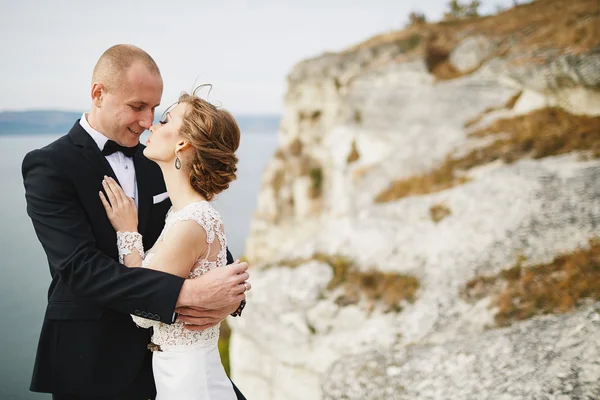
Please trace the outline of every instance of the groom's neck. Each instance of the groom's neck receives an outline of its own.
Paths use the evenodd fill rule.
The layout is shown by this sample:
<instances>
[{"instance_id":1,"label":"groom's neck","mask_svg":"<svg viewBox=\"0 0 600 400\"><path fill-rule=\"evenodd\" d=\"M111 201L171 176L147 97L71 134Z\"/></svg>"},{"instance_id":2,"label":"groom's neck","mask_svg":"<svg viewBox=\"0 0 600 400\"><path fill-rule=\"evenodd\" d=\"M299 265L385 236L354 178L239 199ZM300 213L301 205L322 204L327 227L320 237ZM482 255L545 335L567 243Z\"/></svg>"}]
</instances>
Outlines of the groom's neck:
<instances>
[{"instance_id":1,"label":"groom's neck","mask_svg":"<svg viewBox=\"0 0 600 400\"><path fill-rule=\"evenodd\" d=\"M96 131L109 138L110 139L112 139L104 130L99 121L96 114L94 109L93 109L89 112L84 114L85 118L86 118L89 125Z\"/></svg>"}]
</instances>

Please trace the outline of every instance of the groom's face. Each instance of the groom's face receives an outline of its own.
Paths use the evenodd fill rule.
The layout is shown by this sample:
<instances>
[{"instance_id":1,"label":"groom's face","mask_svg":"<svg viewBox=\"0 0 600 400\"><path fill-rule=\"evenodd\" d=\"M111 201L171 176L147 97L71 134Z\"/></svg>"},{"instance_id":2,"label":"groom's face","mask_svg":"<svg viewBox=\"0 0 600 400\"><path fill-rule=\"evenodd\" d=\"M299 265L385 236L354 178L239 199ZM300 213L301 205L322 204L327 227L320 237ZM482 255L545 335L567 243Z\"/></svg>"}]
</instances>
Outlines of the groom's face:
<instances>
[{"instance_id":1,"label":"groom's face","mask_svg":"<svg viewBox=\"0 0 600 400\"><path fill-rule=\"evenodd\" d=\"M140 137L145 130L150 128L154 119L154 110L159 105L163 89L162 79L159 74L153 73L140 63L134 63L122 76L118 86L107 91L103 95L102 106L99 111L103 133L121 145L129 147L137 145Z\"/></svg>"}]
</instances>

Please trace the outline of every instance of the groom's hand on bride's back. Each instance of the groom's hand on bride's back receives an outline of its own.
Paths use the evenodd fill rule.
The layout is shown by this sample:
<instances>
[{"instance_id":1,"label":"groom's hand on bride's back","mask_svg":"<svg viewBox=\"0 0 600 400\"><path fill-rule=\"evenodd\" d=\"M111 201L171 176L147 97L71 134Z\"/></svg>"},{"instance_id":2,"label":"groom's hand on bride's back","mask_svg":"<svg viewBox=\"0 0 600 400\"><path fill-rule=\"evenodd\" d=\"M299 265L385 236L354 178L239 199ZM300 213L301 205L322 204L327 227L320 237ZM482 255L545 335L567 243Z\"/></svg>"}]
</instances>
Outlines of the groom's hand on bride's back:
<instances>
[{"instance_id":1,"label":"groom's hand on bride's back","mask_svg":"<svg viewBox=\"0 0 600 400\"><path fill-rule=\"evenodd\" d=\"M237 261L224 267L212 269L198 278L185 280L179 295L176 307L187 307L212 310L236 309L245 297L246 290L250 289L250 285L247 281L249 277L247 263Z\"/></svg>"},{"instance_id":2,"label":"groom's hand on bride's back","mask_svg":"<svg viewBox=\"0 0 600 400\"><path fill-rule=\"evenodd\" d=\"M209 328L216 325L234 312L240 306L238 305L229 306L222 309L212 310L201 308L184 307L175 309L178 315L177 320L182 322L185 324L185 328L191 330L201 330Z\"/></svg>"}]
</instances>

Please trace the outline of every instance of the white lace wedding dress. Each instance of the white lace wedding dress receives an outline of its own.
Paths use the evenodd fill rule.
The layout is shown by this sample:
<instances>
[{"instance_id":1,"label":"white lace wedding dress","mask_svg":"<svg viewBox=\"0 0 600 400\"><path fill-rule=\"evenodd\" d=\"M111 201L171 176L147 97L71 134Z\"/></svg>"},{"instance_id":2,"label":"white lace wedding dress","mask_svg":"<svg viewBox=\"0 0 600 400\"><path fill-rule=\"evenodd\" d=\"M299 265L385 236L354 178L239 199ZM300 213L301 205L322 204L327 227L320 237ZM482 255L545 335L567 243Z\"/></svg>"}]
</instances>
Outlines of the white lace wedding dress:
<instances>
[{"instance_id":1,"label":"white lace wedding dress","mask_svg":"<svg viewBox=\"0 0 600 400\"><path fill-rule=\"evenodd\" d=\"M133 319L138 326L144 328L153 328L152 343L160 347L160 351L153 351L153 371L157 392L156 400L235 400L236 398L231 381L227 377L221 362L217 346L219 334L219 325L200 331L185 330L182 322L176 322L170 325L132 315ZM192 220L196 222L206 231L209 250L207 254L213 253L213 243L221 247L214 261L203 258L197 260L189 275L190 278L195 278L214 268L226 266L226 238L222 228L222 221L217 211L207 201L188 204L178 211L170 210L167 214L164 228L155 245L160 243L169 229L178 222ZM142 267L147 267L153 255L151 248L144 256Z\"/></svg>"}]
</instances>

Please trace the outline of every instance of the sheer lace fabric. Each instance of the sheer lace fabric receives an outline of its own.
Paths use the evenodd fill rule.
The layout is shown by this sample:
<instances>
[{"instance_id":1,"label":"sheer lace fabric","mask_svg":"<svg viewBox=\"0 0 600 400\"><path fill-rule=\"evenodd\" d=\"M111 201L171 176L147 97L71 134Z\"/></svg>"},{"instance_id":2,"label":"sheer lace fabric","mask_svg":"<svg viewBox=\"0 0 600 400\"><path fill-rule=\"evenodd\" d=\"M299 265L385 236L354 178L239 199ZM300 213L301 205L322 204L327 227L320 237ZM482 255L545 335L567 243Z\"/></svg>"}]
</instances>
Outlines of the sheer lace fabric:
<instances>
[{"instance_id":1,"label":"sheer lace fabric","mask_svg":"<svg viewBox=\"0 0 600 400\"><path fill-rule=\"evenodd\" d=\"M222 221L217 211L207 202L198 202L189 204L178 211L170 210L167 214L164 228L156 243L163 241L166 233L175 223L191 220L197 222L206 232L208 252L206 256L198 259L188 277L195 278L214 268L226 266L226 239L223 229ZM137 326L144 328L153 328L152 343L160 345L163 350L171 346L185 346L203 343L208 344L217 343L219 335L219 325L199 331L192 331L184 329L184 323L177 321L171 325L131 315ZM153 255L151 248L145 255L142 266L147 268ZM210 260L211 249L213 249L213 243L219 246L219 250L214 260ZM214 243L217 238L218 243Z\"/></svg>"},{"instance_id":2,"label":"sheer lace fabric","mask_svg":"<svg viewBox=\"0 0 600 400\"><path fill-rule=\"evenodd\" d=\"M117 232L117 243L119 259L119 263L123 263L125 256L130 254L134 248L139 254L142 258L144 255L144 251L143 246L142 235L137 232Z\"/></svg>"}]
</instances>

